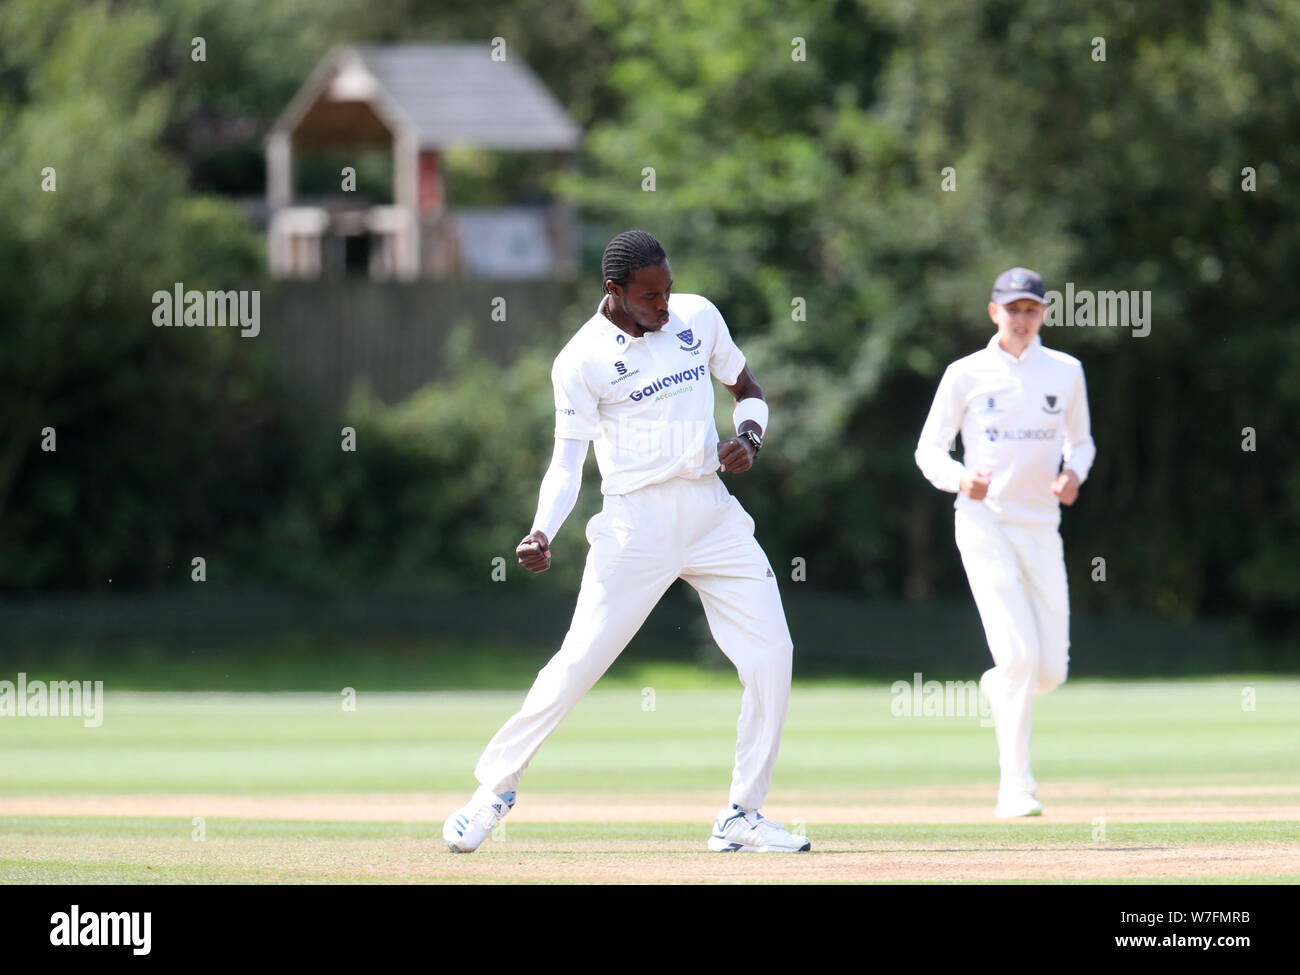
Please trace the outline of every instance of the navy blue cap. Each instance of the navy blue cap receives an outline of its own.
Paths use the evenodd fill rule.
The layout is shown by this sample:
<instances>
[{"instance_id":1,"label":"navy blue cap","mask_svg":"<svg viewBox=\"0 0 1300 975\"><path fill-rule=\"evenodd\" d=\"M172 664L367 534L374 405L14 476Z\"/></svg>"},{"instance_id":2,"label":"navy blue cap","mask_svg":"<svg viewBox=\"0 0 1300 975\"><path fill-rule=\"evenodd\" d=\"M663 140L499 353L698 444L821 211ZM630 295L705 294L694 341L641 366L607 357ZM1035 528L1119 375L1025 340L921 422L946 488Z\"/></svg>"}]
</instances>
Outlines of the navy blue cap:
<instances>
[{"instance_id":1,"label":"navy blue cap","mask_svg":"<svg viewBox=\"0 0 1300 975\"><path fill-rule=\"evenodd\" d=\"M1041 276L1033 270L1022 267L1015 267L1000 274L994 284L991 299L995 303L1005 305L1020 299L1030 299L1046 304L1044 283Z\"/></svg>"}]
</instances>

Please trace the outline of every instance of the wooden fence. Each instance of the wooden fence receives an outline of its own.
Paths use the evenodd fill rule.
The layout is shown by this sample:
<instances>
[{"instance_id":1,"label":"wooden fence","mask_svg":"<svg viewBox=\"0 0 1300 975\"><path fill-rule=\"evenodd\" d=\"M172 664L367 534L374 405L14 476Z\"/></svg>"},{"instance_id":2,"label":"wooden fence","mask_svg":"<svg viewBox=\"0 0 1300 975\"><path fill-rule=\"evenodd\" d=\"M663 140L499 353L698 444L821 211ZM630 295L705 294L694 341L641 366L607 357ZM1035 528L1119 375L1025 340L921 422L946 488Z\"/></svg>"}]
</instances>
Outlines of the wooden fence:
<instances>
[{"instance_id":1,"label":"wooden fence","mask_svg":"<svg viewBox=\"0 0 1300 975\"><path fill-rule=\"evenodd\" d=\"M574 281L496 281L484 280L424 281L408 284L371 282L363 279L305 282L279 282L262 294L260 341L269 341L282 374L291 384L311 387L326 403L337 406L346 400L355 382L365 377L380 400L393 404L432 380L446 377L446 337L460 323L471 327L476 347L485 354L508 363L527 340L543 333L555 335L557 353L563 341L589 317L600 297L597 284Z\"/></svg>"}]
</instances>

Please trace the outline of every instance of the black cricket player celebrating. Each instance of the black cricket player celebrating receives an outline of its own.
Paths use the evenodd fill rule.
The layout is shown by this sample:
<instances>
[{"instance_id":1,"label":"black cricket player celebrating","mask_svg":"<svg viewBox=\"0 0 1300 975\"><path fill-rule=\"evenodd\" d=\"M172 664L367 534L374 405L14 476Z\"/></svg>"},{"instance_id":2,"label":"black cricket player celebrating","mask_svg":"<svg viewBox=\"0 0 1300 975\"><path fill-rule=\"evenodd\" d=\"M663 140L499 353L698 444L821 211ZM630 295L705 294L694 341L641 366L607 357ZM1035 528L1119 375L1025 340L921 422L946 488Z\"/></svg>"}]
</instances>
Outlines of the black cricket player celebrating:
<instances>
[{"instance_id":1,"label":"black cricket player celebrating","mask_svg":"<svg viewBox=\"0 0 1300 975\"><path fill-rule=\"evenodd\" d=\"M697 589L714 639L736 667L744 687L729 805L717 816L707 847L713 851L793 852L810 850L810 842L760 815L778 752L790 691L793 650L775 574L754 536L754 521L720 481L718 470L740 474L752 466L768 424L768 409L760 388L717 309L702 296L672 293L671 269L664 250L649 233L628 230L609 242L601 262L605 294L594 314L559 352L552 371L556 413L554 454L543 480L533 528L517 547L518 563L532 572L544 571L551 564L551 543L576 501L589 441L593 442L602 479L603 509L585 525L590 548L571 625L559 651L539 673L522 706L489 742L474 772L480 785L468 804L446 819L443 836L452 852L473 852L512 807L521 775L543 743L628 644L668 587L679 577ZM734 396L737 436L720 442L714 421L713 376Z\"/></svg>"}]
</instances>

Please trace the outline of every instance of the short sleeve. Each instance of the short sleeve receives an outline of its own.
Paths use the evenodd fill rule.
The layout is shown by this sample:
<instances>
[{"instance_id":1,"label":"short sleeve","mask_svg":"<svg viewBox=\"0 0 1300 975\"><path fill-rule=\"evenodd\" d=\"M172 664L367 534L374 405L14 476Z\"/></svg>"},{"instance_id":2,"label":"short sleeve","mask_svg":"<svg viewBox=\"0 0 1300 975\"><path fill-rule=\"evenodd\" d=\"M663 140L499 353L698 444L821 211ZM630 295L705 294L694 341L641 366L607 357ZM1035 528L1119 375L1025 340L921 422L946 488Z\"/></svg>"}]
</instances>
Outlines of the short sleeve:
<instances>
[{"instance_id":1,"label":"short sleeve","mask_svg":"<svg viewBox=\"0 0 1300 975\"><path fill-rule=\"evenodd\" d=\"M706 306L714 321L714 340L709 359L709 371L725 385L734 385L746 364L745 357L731 337L727 324L716 308L710 303Z\"/></svg>"},{"instance_id":2,"label":"short sleeve","mask_svg":"<svg viewBox=\"0 0 1300 975\"><path fill-rule=\"evenodd\" d=\"M597 401L586 382L578 362L562 357L555 361L551 372L555 401L555 438L562 439L594 440L599 438L601 433Z\"/></svg>"}]
</instances>

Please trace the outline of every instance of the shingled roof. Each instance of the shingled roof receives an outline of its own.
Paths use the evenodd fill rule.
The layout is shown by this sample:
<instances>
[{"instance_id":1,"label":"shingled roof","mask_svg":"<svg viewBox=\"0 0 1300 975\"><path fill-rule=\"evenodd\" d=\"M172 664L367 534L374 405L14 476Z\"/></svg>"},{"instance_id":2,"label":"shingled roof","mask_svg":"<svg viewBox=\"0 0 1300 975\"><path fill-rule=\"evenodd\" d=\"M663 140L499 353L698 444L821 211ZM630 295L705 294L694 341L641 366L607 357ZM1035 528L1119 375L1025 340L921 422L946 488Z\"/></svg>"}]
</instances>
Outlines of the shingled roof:
<instances>
[{"instance_id":1,"label":"shingled roof","mask_svg":"<svg viewBox=\"0 0 1300 975\"><path fill-rule=\"evenodd\" d=\"M339 102L350 92L353 100L368 102L388 127L402 129L416 140L420 149L439 149L458 144L501 150L544 150L573 151L582 140L579 128L531 70L508 51L506 61L493 61L489 42L469 44L360 45L337 48L324 59L271 129L293 133L323 99Z\"/></svg>"}]
</instances>

